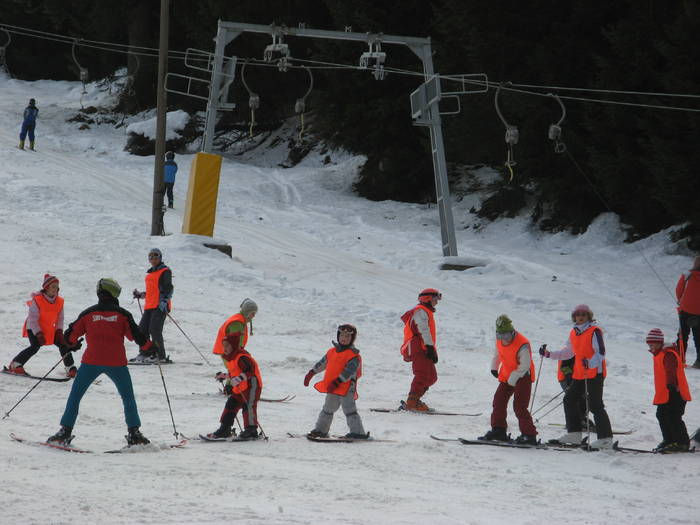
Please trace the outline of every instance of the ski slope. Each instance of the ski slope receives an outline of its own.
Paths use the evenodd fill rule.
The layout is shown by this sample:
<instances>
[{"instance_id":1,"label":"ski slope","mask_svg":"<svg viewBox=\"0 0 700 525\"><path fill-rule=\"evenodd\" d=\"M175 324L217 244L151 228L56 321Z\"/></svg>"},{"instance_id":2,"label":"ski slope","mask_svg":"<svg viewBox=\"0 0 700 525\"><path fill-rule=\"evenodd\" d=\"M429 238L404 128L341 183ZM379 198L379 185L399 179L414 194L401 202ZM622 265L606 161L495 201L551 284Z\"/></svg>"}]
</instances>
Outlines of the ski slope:
<instances>
[{"instance_id":1,"label":"ski slope","mask_svg":"<svg viewBox=\"0 0 700 525\"><path fill-rule=\"evenodd\" d=\"M428 435L475 437L488 430L491 400L497 384L489 372L496 316L506 312L537 349L544 342L557 349L570 329L569 313L574 304L589 303L605 332L609 359L605 398L613 427L637 429L620 441L629 447L652 448L661 439L653 405L652 360L643 341L648 329L660 326L669 337L677 327L672 287L692 258L669 243L666 231L632 245L623 243L622 227L613 215L600 216L584 235L538 233L522 217L481 225L469 211L478 197L468 197L454 206L460 255L487 264L462 272L442 272L438 209L424 205L366 201L352 193L352 183L362 160L336 151L329 166L314 154L292 170L275 168L277 150L261 148L254 161L224 158L214 239L232 245L233 259L201 245L207 238L180 234L191 155L179 155L174 209L165 213L166 237L150 237L153 160L125 153L125 128L104 125L81 131L67 120L80 108L79 82L23 82L0 77L0 265L2 360L5 365L26 345L20 336L30 292L39 288L45 271L60 277L67 322L95 301L95 284L100 277L113 277L123 285L122 304L139 319L130 291L142 287L149 248L159 246L174 274L173 316L211 364L177 364L162 368L173 416L172 421L158 367L130 367L145 436L160 444L174 442L174 429L189 437L216 429L224 401L212 376L223 368L210 353L216 330L247 296L260 305L248 347L261 365L265 397L297 396L290 403L259 403L259 419L270 441L232 444L191 442L183 449L134 454L73 454L15 443L8 434L41 440L56 432L71 383L42 383L0 425L1 523L199 523L301 524L323 522L359 524L667 523L699 523L692 488L700 483L699 455L655 456L470 447L433 441ZM301 383L306 372L327 350L339 323L355 323L364 363L358 407L367 431L396 443L322 444L285 436L312 430L324 397ZM437 311L440 380L424 398L429 405L449 411L483 412L479 418L370 413L369 407L394 407L407 393L412 374L397 352L402 338L401 314L415 304L417 292L426 287L439 288L444 298ZM75 431L74 445L98 452L121 447L126 432L120 398L105 376L85 394ZM37 152L16 149L21 113L30 96L38 100ZM172 322L165 323L165 342L172 360L190 363L203 360ZM35 383L3 374L0 378L0 409L4 415ZM535 407L559 392L554 362L544 362ZM26 366L31 373L44 374L60 358L54 348L40 351ZM543 440L561 433L547 422L564 422L560 408L537 424ZM691 432L700 424L698 402L690 402L685 418ZM84 104L105 104L108 97L91 84ZM700 370L687 370L692 393L700 392ZM345 420L339 411L331 431L345 434ZM511 410L509 432L519 433Z\"/></svg>"}]
</instances>

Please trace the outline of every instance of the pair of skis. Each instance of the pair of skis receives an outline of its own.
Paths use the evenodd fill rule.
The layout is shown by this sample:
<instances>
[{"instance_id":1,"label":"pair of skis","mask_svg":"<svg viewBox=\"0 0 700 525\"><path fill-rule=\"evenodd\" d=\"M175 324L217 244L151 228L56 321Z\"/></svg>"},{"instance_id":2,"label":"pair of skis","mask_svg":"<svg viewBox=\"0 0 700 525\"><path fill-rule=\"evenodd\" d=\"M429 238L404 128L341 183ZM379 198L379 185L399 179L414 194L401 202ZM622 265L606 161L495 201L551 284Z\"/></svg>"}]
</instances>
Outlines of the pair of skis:
<instances>
[{"instance_id":1,"label":"pair of skis","mask_svg":"<svg viewBox=\"0 0 700 525\"><path fill-rule=\"evenodd\" d=\"M330 435L327 437L321 437L311 436L308 434L301 434L287 433L287 436L291 438L305 438L310 441L329 443L342 443L365 442L395 442L394 440L374 438L375 437L361 438L353 438L344 436Z\"/></svg>"},{"instance_id":2,"label":"pair of skis","mask_svg":"<svg viewBox=\"0 0 700 525\"><path fill-rule=\"evenodd\" d=\"M104 451L104 453L114 454L119 453L151 452L174 448L181 448L188 444L187 439L180 439L177 443L171 444L164 444L160 445L152 443L145 445L138 445L126 446L122 448ZM50 442L34 441L26 439L11 433L10 436L13 440L27 445L34 446L45 447L63 451L84 454L94 453L94 451L81 448L56 442Z\"/></svg>"},{"instance_id":3,"label":"pair of skis","mask_svg":"<svg viewBox=\"0 0 700 525\"><path fill-rule=\"evenodd\" d=\"M67 377L49 376L45 377L32 375L25 372L24 374L19 374L10 371L7 367L3 366L2 373L13 376L34 379L38 380L43 379L44 381L59 382L66 382L71 380L71 377Z\"/></svg>"}]
</instances>

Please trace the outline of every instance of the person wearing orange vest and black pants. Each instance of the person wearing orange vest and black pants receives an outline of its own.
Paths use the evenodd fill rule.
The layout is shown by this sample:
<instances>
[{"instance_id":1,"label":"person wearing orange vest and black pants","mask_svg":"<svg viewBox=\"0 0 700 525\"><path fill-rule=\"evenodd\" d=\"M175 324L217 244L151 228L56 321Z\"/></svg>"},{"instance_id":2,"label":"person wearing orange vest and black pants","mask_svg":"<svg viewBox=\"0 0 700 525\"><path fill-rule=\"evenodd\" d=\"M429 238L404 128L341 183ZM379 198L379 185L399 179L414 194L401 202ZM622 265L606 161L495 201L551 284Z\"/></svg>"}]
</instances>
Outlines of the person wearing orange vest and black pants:
<instances>
[{"instance_id":1,"label":"person wearing orange vest and black pants","mask_svg":"<svg viewBox=\"0 0 700 525\"><path fill-rule=\"evenodd\" d=\"M41 291L32 293L31 299L26 303L28 307L28 315L23 327L23 336L29 338L30 345L15 356L5 371L21 375L27 375L24 366L29 359L35 355L42 346L54 344L58 347L64 363L68 377L76 377L77 369L71 352L67 347L63 333L64 317L64 299L59 296L59 281L56 277L45 273Z\"/></svg>"},{"instance_id":2,"label":"person wearing orange vest and black pants","mask_svg":"<svg viewBox=\"0 0 700 525\"><path fill-rule=\"evenodd\" d=\"M438 361L438 356L436 348L436 330L434 316L436 306L443 296L437 289L428 288L421 291L418 297L418 305L404 313L401 318L404 323L404 338L401 351L404 361L411 362L414 376L405 406L407 410L418 411L427 411L431 409L420 399L436 381L438 377L435 365Z\"/></svg>"},{"instance_id":3,"label":"person wearing orange vest and black pants","mask_svg":"<svg viewBox=\"0 0 700 525\"><path fill-rule=\"evenodd\" d=\"M545 344L539 350L540 355L549 358L564 360L574 357L572 381L564 396L564 404L567 432L557 440L562 443L580 444L582 440L582 423L579 408L580 398L588 392L588 405L595 421L597 440L589 444L591 448L597 449L612 448L612 431L610 421L603 402L603 394L604 380L607 374L607 367L605 357L605 348L602 331L596 324L592 311L586 304L575 306L570 316L574 323L564 348L558 351L548 351Z\"/></svg>"},{"instance_id":4,"label":"person wearing orange vest and black pants","mask_svg":"<svg viewBox=\"0 0 700 525\"><path fill-rule=\"evenodd\" d=\"M676 294L678 305L678 310L681 336L683 341L681 357L685 363L689 333L692 330L696 353L696 360L691 367L700 368L700 256L694 257L693 267L688 271L681 275L676 287Z\"/></svg>"},{"instance_id":5,"label":"person wearing orange vest and black pants","mask_svg":"<svg viewBox=\"0 0 700 525\"><path fill-rule=\"evenodd\" d=\"M491 430L479 439L487 440L510 441L507 431L507 406L511 396L513 396L513 407L515 414L518 419L521 435L516 438L515 442L519 444L537 445L537 432L528 409L530 398L532 383L535 379L534 364L532 360L530 342L520 333L515 331L511 319L506 315L500 315L496 321L496 351L491 364L491 372L500 382L493 399L493 411L491 417Z\"/></svg>"},{"instance_id":6,"label":"person wearing orange vest and black pants","mask_svg":"<svg viewBox=\"0 0 700 525\"><path fill-rule=\"evenodd\" d=\"M676 345L664 346L664 333L656 327L647 334L646 341L654 361L654 376L655 392L653 404L657 405L656 416L661 429L663 440L654 450L662 453L688 451L690 442L686 426L682 418L685 411L686 402L691 401L691 397L680 353Z\"/></svg>"},{"instance_id":7,"label":"person wearing orange vest and black pants","mask_svg":"<svg viewBox=\"0 0 700 525\"><path fill-rule=\"evenodd\" d=\"M232 429L238 410L243 410L244 429L237 439L255 439L259 438L258 431L257 406L263 386L258 364L246 349L248 338L248 324L251 325L250 335L252 335L252 320L258 311L258 305L252 300L247 298L241 303L239 313L232 315L218 329L212 353L220 355L227 369L227 373L218 373L215 378L227 381L223 391L229 396L221 416L219 429L207 435L210 440L224 440L236 434Z\"/></svg>"},{"instance_id":8,"label":"person wearing orange vest and black pants","mask_svg":"<svg viewBox=\"0 0 700 525\"><path fill-rule=\"evenodd\" d=\"M304 377L304 386L308 386L314 375L325 370L324 378L314 385L315 390L326 394L324 405L319 415L314 429L307 434L312 437L327 437L335 413L341 405L350 431L345 437L355 439L369 439L369 433L365 431L356 407L357 391L357 383L362 374L362 361L359 350L353 346L357 335L357 328L349 323L338 326L337 335L337 341Z\"/></svg>"},{"instance_id":9,"label":"person wearing orange vest and black pants","mask_svg":"<svg viewBox=\"0 0 700 525\"><path fill-rule=\"evenodd\" d=\"M167 315L171 310L171 300L174 288L172 282L172 273L169 267L163 263L161 249L154 248L149 251L148 257L151 267L147 271L145 279L146 292L141 292L135 289L133 293L134 298L145 299L143 310L143 314L139 323L139 329L153 341L153 346L149 351L141 347L138 355L129 361L134 364L154 364L158 362L169 362L170 358L166 354L163 337L163 326Z\"/></svg>"}]
</instances>

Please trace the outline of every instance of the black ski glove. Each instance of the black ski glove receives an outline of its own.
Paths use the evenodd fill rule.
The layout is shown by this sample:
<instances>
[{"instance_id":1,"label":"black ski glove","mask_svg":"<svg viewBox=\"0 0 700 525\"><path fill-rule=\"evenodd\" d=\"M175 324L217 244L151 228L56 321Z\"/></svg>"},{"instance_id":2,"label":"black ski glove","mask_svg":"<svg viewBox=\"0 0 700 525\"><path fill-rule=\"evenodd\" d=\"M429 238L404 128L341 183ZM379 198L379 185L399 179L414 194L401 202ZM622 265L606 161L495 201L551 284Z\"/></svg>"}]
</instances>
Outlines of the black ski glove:
<instances>
[{"instance_id":1,"label":"black ski glove","mask_svg":"<svg viewBox=\"0 0 700 525\"><path fill-rule=\"evenodd\" d=\"M438 357L434 346L432 345L426 345L426 354L427 358L431 360L434 363L438 363Z\"/></svg>"},{"instance_id":2,"label":"black ski glove","mask_svg":"<svg viewBox=\"0 0 700 525\"><path fill-rule=\"evenodd\" d=\"M75 352L81 349L83 341L83 337L81 337L72 345L67 347L71 352Z\"/></svg>"},{"instance_id":3,"label":"black ski glove","mask_svg":"<svg viewBox=\"0 0 700 525\"><path fill-rule=\"evenodd\" d=\"M500 373L496 370L491 370L491 374L496 378L498 378L499 374Z\"/></svg>"}]
</instances>

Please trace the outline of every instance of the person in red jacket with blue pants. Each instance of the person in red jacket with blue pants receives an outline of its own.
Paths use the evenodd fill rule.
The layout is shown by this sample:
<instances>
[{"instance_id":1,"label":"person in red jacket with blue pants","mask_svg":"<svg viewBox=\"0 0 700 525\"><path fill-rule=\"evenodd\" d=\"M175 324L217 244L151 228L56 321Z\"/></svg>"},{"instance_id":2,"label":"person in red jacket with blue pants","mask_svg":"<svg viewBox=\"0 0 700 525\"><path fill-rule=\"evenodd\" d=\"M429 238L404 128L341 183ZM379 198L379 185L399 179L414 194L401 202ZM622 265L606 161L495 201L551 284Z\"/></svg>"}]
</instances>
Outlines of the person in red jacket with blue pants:
<instances>
[{"instance_id":1,"label":"person in red jacket with blue pants","mask_svg":"<svg viewBox=\"0 0 700 525\"><path fill-rule=\"evenodd\" d=\"M153 344L139 329L130 313L119 306L118 298L122 289L114 279L104 278L98 281L96 288L98 303L83 311L64 334L68 347L74 351L81 347L81 335L87 338L87 346L71 389L61 421L61 427L57 433L48 438L48 442L55 442L68 446L73 438L72 432L78 413L81 400L89 387L98 376L104 373L114 382L122 399L128 432L126 438L128 445L148 444L149 442L140 431L141 422L139 416L130 375L127 365L124 337L134 341L146 349Z\"/></svg>"}]
</instances>

